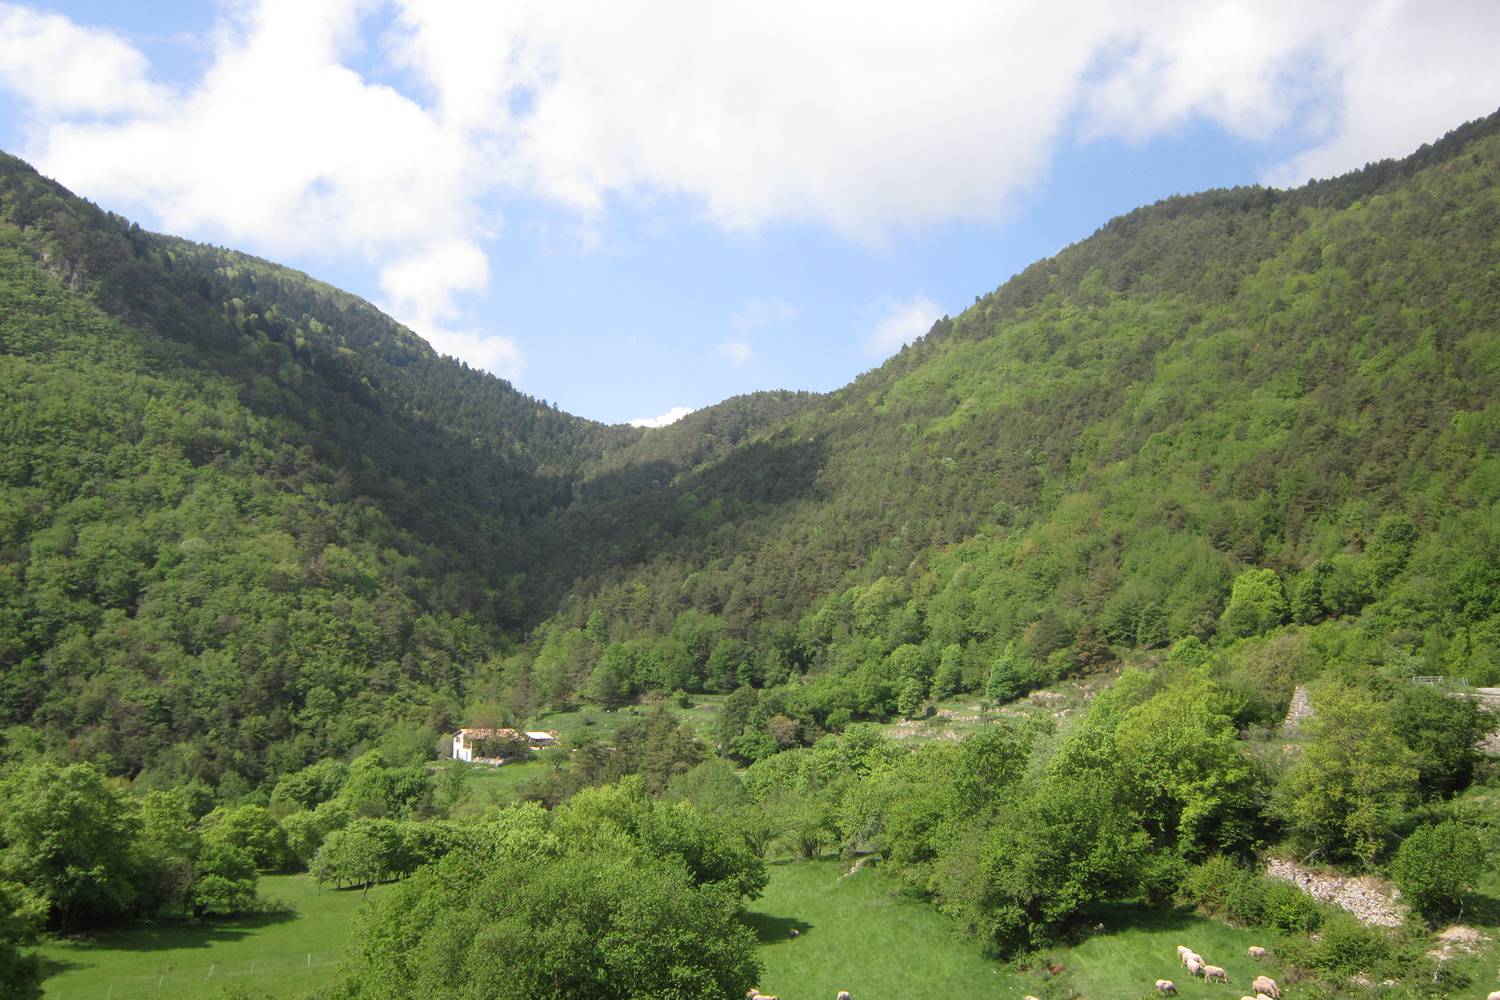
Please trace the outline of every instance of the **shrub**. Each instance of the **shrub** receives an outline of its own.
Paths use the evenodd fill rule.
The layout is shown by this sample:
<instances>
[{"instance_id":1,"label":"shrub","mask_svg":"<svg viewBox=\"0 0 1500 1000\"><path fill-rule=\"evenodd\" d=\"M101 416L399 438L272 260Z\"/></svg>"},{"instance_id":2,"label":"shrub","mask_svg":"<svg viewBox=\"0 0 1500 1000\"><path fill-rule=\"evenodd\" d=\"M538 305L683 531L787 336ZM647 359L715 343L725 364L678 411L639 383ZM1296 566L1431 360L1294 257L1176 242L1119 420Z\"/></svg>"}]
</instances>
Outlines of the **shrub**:
<instances>
[{"instance_id":1,"label":"shrub","mask_svg":"<svg viewBox=\"0 0 1500 1000\"><path fill-rule=\"evenodd\" d=\"M1288 933L1307 933L1317 929L1323 918L1323 910L1314 900L1290 883L1277 880L1262 880L1265 884L1262 900L1262 923Z\"/></svg>"},{"instance_id":2,"label":"shrub","mask_svg":"<svg viewBox=\"0 0 1500 1000\"><path fill-rule=\"evenodd\" d=\"M1478 834L1452 819L1438 824L1421 826L1402 842L1391 865L1391 873L1403 895L1419 913L1430 918L1456 912L1465 895L1476 888L1475 876L1483 868L1484 852Z\"/></svg>"}]
</instances>

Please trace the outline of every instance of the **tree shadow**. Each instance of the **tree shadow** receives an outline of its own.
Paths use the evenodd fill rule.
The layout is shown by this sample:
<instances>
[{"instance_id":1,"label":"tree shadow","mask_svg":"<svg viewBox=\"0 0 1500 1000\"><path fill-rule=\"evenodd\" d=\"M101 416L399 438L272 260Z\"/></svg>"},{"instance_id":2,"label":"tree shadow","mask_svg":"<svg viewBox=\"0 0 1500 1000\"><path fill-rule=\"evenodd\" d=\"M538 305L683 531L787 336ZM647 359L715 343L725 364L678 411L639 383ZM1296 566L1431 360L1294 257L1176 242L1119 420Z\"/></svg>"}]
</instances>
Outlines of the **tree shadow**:
<instances>
[{"instance_id":1,"label":"tree shadow","mask_svg":"<svg viewBox=\"0 0 1500 1000\"><path fill-rule=\"evenodd\" d=\"M783 917L751 911L745 914L743 918L746 924L755 932L758 942L763 945L793 941L793 930L799 936L812 930L814 925L795 917Z\"/></svg>"},{"instance_id":2,"label":"tree shadow","mask_svg":"<svg viewBox=\"0 0 1500 1000\"><path fill-rule=\"evenodd\" d=\"M1119 902L1094 905L1081 911L1076 921L1065 930L1064 937L1068 943L1075 944L1085 938L1108 936L1122 932L1146 930L1160 932L1188 930L1199 919L1192 911L1168 906L1155 906L1142 902Z\"/></svg>"},{"instance_id":3,"label":"tree shadow","mask_svg":"<svg viewBox=\"0 0 1500 1000\"><path fill-rule=\"evenodd\" d=\"M292 910L256 914L217 921L163 921L98 932L86 938L69 939L66 943L84 956L93 949L140 952L208 947L212 945L240 940L268 927L298 919L298 914ZM67 966L63 962L58 971Z\"/></svg>"}]
</instances>

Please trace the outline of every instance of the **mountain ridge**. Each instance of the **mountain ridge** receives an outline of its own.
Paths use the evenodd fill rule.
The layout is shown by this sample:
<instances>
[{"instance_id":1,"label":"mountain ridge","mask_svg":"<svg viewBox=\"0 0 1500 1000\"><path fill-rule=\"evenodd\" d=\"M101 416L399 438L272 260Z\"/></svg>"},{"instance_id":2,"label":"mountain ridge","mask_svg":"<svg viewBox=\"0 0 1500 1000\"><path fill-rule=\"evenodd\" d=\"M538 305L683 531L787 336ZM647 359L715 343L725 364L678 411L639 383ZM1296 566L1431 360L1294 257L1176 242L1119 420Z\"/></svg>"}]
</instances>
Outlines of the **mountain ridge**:
<instances>
[{"instance_id":1,"label":"mountain ridge","mask_svg":"<svg viewBox=\"0 0 1500 1000\"><path fill-rule=\"evenodd\" d=\"M257 782L398 723L445 729L485 702L519 718L581 697L610 704L651 689L764 690L775 704L761 714L795 718L804 736L955 691L984 691L998 673L1020 686L1189 635L1204 639L1340 621L1442 671L1491 677L1500 587L1484 573L1497 421L1495 230L1500 114L1466 125L1410 157L1288 192L1246 187L1173 198L1130 212L1027 270L832 394L766 392L731 398L653 432L573 418L436 352L366 303L293 271L248 256L149 233L73 197L13 158L0 158L0 238L9 316L0 328L9 361L4 602L15 636L1 653L3 722L40 722L129 772L164 765ZM1277 622L1233 615L1242 576L1271 570L1285 607ZM234 690L230 707L159 690L165 677ZM65 399L49 423L37 421L40 385ZM46 466L61 459L103 471L59 477ZM279 634L300 615L313 642ZM115 555L118 587L98 583Z\"/></svg>"}]
</instances>

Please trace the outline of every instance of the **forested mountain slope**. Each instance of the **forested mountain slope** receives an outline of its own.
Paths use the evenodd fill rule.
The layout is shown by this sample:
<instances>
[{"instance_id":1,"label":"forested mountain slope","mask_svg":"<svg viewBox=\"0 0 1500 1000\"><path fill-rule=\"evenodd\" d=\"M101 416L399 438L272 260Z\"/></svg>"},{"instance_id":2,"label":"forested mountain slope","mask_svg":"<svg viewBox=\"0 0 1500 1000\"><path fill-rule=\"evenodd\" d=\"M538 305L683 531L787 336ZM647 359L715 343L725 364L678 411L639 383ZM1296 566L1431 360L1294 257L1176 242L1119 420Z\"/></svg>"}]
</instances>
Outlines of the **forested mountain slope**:
<instances>
[{"instance_id":1,"label":"forested mountain slope","mask_svg":"<svg viewBox=\"0 0 1500 1000\"><path fill-rule=\"evenodd\" d=\"M777 683L807 670L820 682L790 692L805 723L892 710L899 695L983 688L999 663L1023 674L1085 666L1131 646L1155 647L1182 636L1253 635L1286 621L1358 620L1364 636L1413 658L1420 671L1495 680L1500 578L1495 506L1500 438L1500 117L1469 124L1410 157L1288 192L1251 187L1171 199L1111 221L1092 237L1029 269L876 370L674 480L592 480L558 520L559 536L613 549L616 567L579 586L562 613L508 669L518 707L584 693L625 698L635 689ZM1224 619L1234 579L1256 568L1271 610L1256 618L1243 601Z\"/></svg>"},{"instance_id":2,"label":"forested mountain slope","mask_svg":"<svg viewBox=\"0 0 1500 1000\"><path fill-rule=\"evenodd\" d=\"M304 276L240 254L149 234L70 195L11 157L0 159L0 407L4 415L0 568L4 622L0 634L0 719L41 724L85 754L131 772L178 746L173 762L212 779L230 769L257 781L274 746L273 771L354 744L404 714L442 727L457 712L468 670L531 614L522 591L539 555L522 525L570 499L573 479L608 448L640 438L641 431L577 419L513 390L507 383L450 361L366 303Z\"/></svg>"},{"instance_id":3,"label":"forested mountain slope","mask_svg":"<svg viewBox=\"0 0 1500 1000\"><path fill-rule=\"evenodd\" d=\"M122 772L166 765L184 775L257 781L354 747L397 720L441 730L479 699L503 701L516 716L579 698L615 703L645 689L773 689L744 721L743 756L962 689L1008 693L1135 647L1264 633L1285 622L1346 621L1379 654L1482 682L1496 678L1500 572L1495 534L1500 434L1500 118L1491 116L1404 160L1293 191L1238 189L1169 200L1112 221L1092 237L1031 268L842 391L739 396L652 433L573 418L445 358L364 302L262 260L147 233L74 198L11 157L0 160L0 412L4 414L0 502L0 721L36 724Z\"/></svg>"}]
</instances>

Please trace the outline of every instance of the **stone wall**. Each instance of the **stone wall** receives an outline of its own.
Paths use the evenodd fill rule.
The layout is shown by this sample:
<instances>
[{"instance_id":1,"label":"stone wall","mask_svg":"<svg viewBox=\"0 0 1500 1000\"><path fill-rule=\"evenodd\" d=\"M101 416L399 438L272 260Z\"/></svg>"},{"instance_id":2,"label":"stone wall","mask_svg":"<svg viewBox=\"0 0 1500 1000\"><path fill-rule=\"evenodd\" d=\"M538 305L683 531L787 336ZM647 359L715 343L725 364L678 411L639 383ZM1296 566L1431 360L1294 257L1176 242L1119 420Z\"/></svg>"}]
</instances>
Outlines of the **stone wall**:
<instances>
[{"instance_id":1,"label":"stone wall","mask_svg":"<svg viewBox=\"0 0 1500 1000\"><path fill-rule=\"evenodd\" d=\"M1294 689L1293 697L1282 727L1282 735L1289 738L1298 735L1303 722L1314 715L1314 709L1311 703L1307 687L1300 685Z\"/></svg>"}]
</instances>

